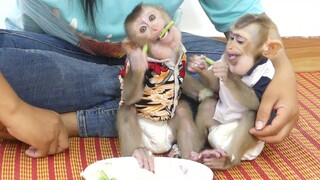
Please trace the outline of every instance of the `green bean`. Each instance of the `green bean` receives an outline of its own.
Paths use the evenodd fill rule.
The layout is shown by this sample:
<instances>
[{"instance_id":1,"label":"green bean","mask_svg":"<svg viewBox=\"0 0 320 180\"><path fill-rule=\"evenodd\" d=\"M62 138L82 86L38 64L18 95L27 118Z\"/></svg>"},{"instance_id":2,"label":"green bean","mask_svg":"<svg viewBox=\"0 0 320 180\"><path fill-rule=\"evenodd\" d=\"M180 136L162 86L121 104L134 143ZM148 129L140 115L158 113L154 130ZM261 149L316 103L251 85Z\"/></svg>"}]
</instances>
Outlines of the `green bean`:
<instances>
[{"instance_id":1,"label":"green bean","mask_svg":"<svg viewBox=\"0 0 320 180\"><path fill-rule=\"evenodd\" d=\"M211 59L207 57L206 56L205 60L207 63L211 65L214 64L214 61Z\"/></svg>"},{"instance_id":2,"label":"green bean","mask_svg":"<svg viewBox=\"0 0 320 180\"><path fill-rule=\"evenodd\" d=\"M147 54L148 49L148 45L146 44L144 45L142 50L144 54Z\"/></svg>"},{"instance_id":3,"label":"green bean","mask_svg":"<svg viewBox=\"0 0 320 180\"><path fill-rule=\"evenodd\" d=\"M174 21L170 21L170 23L166 25L166 26L161 32L159 36L159 39L162 39L168 30L174 25Z\"/></svg>"},{"instance_id":4,"label":"green bean","mask_svg":"<svg viewBox=\"0 0 320 180\"><path fill-rule=\"evenodd\" d=\"M99 175L99 180L109 180L111 179L107 176L103 170L101 170L99 171L100 177Z\"/></svg>"}]
</instances>

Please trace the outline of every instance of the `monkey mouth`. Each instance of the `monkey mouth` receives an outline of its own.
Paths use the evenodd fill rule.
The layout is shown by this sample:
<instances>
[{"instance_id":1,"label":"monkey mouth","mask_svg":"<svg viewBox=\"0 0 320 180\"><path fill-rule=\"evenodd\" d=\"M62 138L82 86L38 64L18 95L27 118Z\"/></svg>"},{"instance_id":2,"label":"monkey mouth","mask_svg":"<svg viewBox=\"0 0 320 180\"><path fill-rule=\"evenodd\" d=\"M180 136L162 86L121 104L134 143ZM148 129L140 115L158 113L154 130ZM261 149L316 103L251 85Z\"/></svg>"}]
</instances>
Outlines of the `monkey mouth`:
<instances>
[{"instance_id":1,"label":"monkey mouth","mask_svg":"<svg viewBox=\"0 0 320 180\"><path fill-rule=\"evenodd\" d=\"M174 21L171 21L167 24L166 25L161 31L158 37L158 40L161 40L165 38L168 34L168 33L173 25L174 25Z\"/></svg>"},{"instance_id":2,"label":"monkey mouth","mask_svg":"<svg viewBox=\"0 0 320 180\"><path fill-rule=\"evenodd\" d=\"M229 61L231 65L236 65L238 60L238 57L241 55L235 54L229 54L228 57L228 61Z\"/></svg>"},{"instance_id":3,"label":"monkey mouth","mask_svg":"<svg viewBox=\"0 0 320 180\"><path fill-rule=\"evenodd\" d=\"M167 30L163 36L158 38L159 41L165 38L168 34L170 30L168 30L168 32Z\"/></svg>"}]
</instances>

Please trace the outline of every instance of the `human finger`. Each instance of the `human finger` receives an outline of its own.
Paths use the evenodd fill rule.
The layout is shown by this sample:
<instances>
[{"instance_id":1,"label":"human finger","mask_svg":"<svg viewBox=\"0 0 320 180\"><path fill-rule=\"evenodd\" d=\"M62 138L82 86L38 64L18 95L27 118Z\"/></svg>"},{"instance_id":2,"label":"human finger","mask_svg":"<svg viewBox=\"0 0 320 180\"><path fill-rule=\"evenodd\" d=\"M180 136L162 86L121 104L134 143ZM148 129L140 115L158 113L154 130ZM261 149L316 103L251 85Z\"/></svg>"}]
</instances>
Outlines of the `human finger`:
<instances>
[{"instance_id":1,"label":"human finger","mask_svg":"<svg viewBox=\"0 0 320 180\"><path fill-rule=\"evenodd\" d=\"M286 139L290 134L291 131L295 125L297 120L298 120L298 116L292 117L292 119L288 122L282 119L283 118L289 118L290 120L290 117L280 116L276 116L276 117L271 125L267 125L264 129L260 131L256 131L255 129L251 129L250 132L251 133L256 136L256 137L262 141L269 143L279 143ZM283 124L282 122L287 122Z\"/></svg>"},{"instance_id":2,"label":"human finger","mask_svg":"<svg viewBox=\"0 0 320 180\"><path fill-rule=\"evenodd\" d=\"M30 146L25 152L26 155L33 158L38 158L47 156L47 155L46 153L42 153L36 148L32 146Z\"/></svg>"},{"instance_id":3,"label":"human finger","mask_svg":"<svg viewBox=\"0 0 320 180\"><path fill-rule=\"evenodd\" d=\"M275 103L276 105L277 97L275 96L271 96L266 93L262 96L260 107L259 105L259 107L257 113L255 125L256 130L261 130L265 127L267 123L270 118L270 115L272 110L274 106ZM277 114L278 116L278 111Z\"/></svg>"}]
</instances>

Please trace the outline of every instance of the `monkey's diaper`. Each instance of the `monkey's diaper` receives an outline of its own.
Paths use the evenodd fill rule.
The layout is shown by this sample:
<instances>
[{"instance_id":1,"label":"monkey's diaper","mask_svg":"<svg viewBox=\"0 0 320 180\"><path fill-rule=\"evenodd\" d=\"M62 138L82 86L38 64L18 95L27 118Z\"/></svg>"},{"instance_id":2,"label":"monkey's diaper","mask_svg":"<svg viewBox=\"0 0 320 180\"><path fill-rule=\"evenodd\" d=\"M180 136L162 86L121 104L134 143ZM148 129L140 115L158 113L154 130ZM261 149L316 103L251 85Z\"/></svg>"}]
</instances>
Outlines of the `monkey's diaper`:
<instances>
[{"instance_id":1,"label":"monkey's diaper","mask_svg":"<svg viewBox=\"0 0 320 180\"><path fill-rule=\"evenodd\" d=\"M142 132L143 144L144 142L145 147L154 153L163 153L168 151L171 149L174 139L171 129L169 126L167 121L157 121L157 122L142 118L139 118L139 124L141 128Z\"/></svg>"},{"instance_id":2,"label":"monkey's diaper","mask_svg":"<svg viewBox=\"0 0 320 180\"><path fill-rule=\"evenodd\" d=\"M238 125L238 121L234 121L229 123L228 123L210 127L209 130L208 140L211 146L217 148L226 149L229 145L232 139L233 135L237 136L236 128ZM248 150L244 155L243 154L242 160L250 160L254 159L260 154L264 147L264 142L260 141L258 141L257 145Z\"/></svg>"}]
</instances>

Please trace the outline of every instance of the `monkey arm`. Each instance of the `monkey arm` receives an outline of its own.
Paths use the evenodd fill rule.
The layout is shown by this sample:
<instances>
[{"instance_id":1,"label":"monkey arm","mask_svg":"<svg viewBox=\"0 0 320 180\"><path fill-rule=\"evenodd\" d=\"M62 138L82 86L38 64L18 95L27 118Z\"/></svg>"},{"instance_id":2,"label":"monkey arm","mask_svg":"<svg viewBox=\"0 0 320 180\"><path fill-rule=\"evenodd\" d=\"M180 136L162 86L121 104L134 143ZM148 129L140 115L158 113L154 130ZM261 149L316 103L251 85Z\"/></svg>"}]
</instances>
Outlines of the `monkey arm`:
<instances>
[{"instance_id":1,"label":"monkey arm","mask_svg":"<svg viewBox=\"0 0 320 180\"><path fill-rule=\"evenodd\" d=\"M189 97L195 100L198 100L198 96L200 91L205 88L204 84L195 79L188 74L187 73L182 84L182 92Z\"/></svg>"},{"instance_id":2,"label":"monkey arm","mask_svg":"<svg viewBox=\"0 0 320 180\"><path fill-rule=\"evenodd\" d=\"M236 98L237 99L239 100L241 104L248 108L257 111L260 103L258 98L254 90L241 81L241 77L233 74L230 71L228 74L228 80L223 82L225 83L225 84Z\"/></svg>"},{"instance_id":3,"label":"monkey arm","mask_svg":"<svg viewBox=\"0 0 320 180\"><path fill-rule=\"evenodd\" d=\"M212 89L220 89L219 88L219 86L218 87L215 85L208 83L206 83L210 81L204 76L204 78L202 78L202 76L199 72L200 77L203 79L204 83L203 83L196 79L191 76L192 75L186 74L186 75L183 82L182 87L182 92L189 97L195 100L199 100L199 93L203 90L207 88L209 88L214 92L216 91ZM220 84L219 83L215 83L218 85Z\"/></svg>"},{"instance_id":4,"label":"monkey arm","mask_svg":"<svg viewBox=\"0 0 320 180\"><path fill-rule=\"evenodd\" d=\"M130 67L130 69L127 75L124 77L123 81L123 97L125 101L124 102L125 104L130 105L135 103L138 101L139 101L143 94L143 88L145 72L144 70L135 70L133 71Z\"/></svg>"},{"instance_id":5,"label":"monkey arm","mask_svg":"<svg viewBox=\"0 0 320 180\"><path fill-rule=\"evenodd\" d=\"M213 72L212 72L209 67L209 70L203 71L205 72L199 73L199 74L203 81L206 86L214 92L218 92L220 88L219 82L219 78L215 76Z\"/></svg>"}]
</instances>

